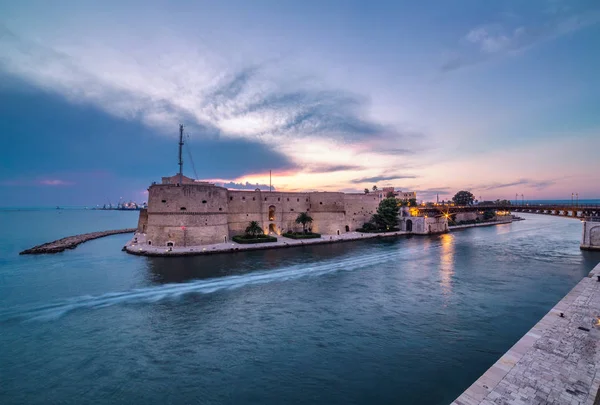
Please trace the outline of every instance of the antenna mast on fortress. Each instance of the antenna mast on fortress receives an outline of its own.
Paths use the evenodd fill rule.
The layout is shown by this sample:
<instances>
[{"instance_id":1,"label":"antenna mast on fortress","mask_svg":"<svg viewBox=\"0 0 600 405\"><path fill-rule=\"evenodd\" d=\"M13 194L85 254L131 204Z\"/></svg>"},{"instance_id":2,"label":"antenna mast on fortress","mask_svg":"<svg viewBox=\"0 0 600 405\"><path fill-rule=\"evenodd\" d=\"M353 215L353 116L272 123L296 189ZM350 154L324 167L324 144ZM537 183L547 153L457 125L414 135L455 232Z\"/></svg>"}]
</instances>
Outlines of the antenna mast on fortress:
<instances>
[{"instance_id":1,"label":"antenna mast on fortress","mask_svg":"<svg viewBox=\"0 0 600 405\"><path fill-rule=\"evenodd\" d=\"M179 183L181 186L182 182L182 176L183 178L182 170L183 164L182 155L183 137L183 131L184 127L183 124L180 124L179 133L180 131L179 142Z\"/></svg>"}]
</instances>

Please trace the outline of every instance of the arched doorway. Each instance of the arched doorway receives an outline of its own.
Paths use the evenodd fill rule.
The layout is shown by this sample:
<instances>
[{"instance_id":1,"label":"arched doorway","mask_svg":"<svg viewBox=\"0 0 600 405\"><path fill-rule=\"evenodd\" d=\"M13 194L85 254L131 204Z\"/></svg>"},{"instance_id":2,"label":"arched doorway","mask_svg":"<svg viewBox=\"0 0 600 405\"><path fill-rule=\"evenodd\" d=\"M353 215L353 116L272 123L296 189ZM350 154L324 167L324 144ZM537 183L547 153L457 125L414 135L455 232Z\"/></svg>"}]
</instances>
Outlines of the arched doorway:
<instances>
[{"instance_id":1,"label":"arched doorway","mask_svg":"<svg viewBox=\"0 0 600 405\"><path fill-rule=\"evenodd\" d=\"M347 224L345 227L346 232L350 232L350 228Z\"/></svg>"},{"instance_id":2,"label":"arched doorway","mask_svg":"<svg viewBox=\"0 0 600 405\"><path fill-rule=\"evenodd\" d=\"M276 228L275 224L271 223L270 225L269 223L269 233L276 233Z\"/></svg>"},{"instance_id":3,"label":"arched doorway","mask_svg":"<svg viewBox=\"0 0 600 405\"><path fill-rule=\"evenodd\" d=\"M337 235L340 235L340 230L337 230Z\"/></svg>"},{"instance_id":4,"label":"arched doorway","mask_svg":"<svg viewBox=\"0 0 600 405\"><path fill-rule=\"evenodd\" d=\"M406 223L406 231L408 232L412 232L413 225L412 220L407 220Z\"/></svg>"},{"instance_id":5,"label":"arched doorway","mask_svg":"<svg viewBox=\"0 0 600 405\"><path fill-rule=\"evenodd\" d=\"M174 242L170 241L168 242L167 242L166 246L168 247L172 247L174 246Z\"/></svg>"},{"instance_id":6,"label":"arched doorway","mask_svg":"<svg viewBox=\"0 0 600 405\"><path fill-rule=\"evenodd\" d=\"M274 221L275 219L275 213L276 207L272 205L270 206L269 207L269 213L268 217L269 221Z\"/></svg>"}]
</instances>

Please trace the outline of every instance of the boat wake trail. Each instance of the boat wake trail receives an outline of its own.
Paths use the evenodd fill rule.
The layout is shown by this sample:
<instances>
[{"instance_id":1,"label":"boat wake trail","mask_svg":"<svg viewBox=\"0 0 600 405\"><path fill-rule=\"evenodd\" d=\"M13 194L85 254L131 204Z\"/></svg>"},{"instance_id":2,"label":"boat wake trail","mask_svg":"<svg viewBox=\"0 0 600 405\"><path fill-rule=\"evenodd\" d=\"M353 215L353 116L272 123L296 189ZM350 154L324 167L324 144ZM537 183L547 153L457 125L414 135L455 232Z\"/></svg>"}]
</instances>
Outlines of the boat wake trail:
<instances>
[{"instance_id":1,"label":"boat wake trail","mask_svg":"<svg viewBox=\"0 0 600 405\"><path fill-rule=\"evenodd\" d=\"M186 283L169 284L120 292L108 293L97 296L82 296L32 308L16 308L0 313L0 322L19 320L21 321L50 320L57 319L72 311L83 309L94 309L123 304L151 303L169 299L174 299L191 294L208 294L219 290L240 288L245 286L292 280L309 276L317 276L342 271L351 271L397 259L423 250L422 246L420 249L408 248L386 253L374 253L358 257L351 257L334 260L329 260L306 265L300 264L268 271L260 271L241 275L193 281Z\"/></svg>"}]
</instances>

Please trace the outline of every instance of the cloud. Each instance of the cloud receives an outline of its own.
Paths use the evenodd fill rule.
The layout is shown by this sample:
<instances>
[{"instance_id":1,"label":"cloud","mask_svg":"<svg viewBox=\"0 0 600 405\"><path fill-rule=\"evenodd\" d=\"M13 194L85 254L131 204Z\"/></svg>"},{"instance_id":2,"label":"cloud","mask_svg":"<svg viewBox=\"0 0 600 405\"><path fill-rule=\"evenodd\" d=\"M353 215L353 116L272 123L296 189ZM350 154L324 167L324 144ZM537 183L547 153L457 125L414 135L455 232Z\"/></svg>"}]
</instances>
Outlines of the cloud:
<instances>
[{"instance_id":1,"label":"cloud","mask_svg":"<svg viewBox=\"0 0 600 405\"><path fill-rule=\"evenodd\" d=\"M475 187L474 188L478 190L486 191L499 189L511 187L516 186L523 186L540 190L544 189L552 185L556 184L556 181L554 180L537 181L528 179L520 179L513 182L507 183L492 183L492 184Z\"/></svg>"},{"instance_id":2,"label":"cloud","mask_svg":"<svg viewBox=\"0 0 600 405\"><path fill-rule=\"evenodd\" d=\"M246 190L254 190L258 189L263 190L269 190L269 185L267 184L252 184L248 182L243 183L227 182L228 183L223 183L222 186L229 189ZM275 191L275 187L271 186L271 190Z\"/></svg>"},{"instance_id":3,"label":"cloud","mask_svg":"<svg viewBox=\"0 0 600 405\"><path fill-rule=\"evenodd\" d=\"M412 179L417 178L417 176L411 175L382 175L378 176L368 177L351 180L350 182L355 184L366 183L376 183L382 181L394 180L401 179Z\"/></svg>"},{"instance_id":4,"label":"cloud","mask_svg":"<svg viewBox=\"0 0 600 405\"><path fill-rule=\"evenodd\" d=\"M72 185L75 183L67 181L58 179L46 179L44 180L40 180L39 183L40 185L49 186L67 186Z\"/></svg>"},{"instance_id":5,"label":"cloud","mask_svg":"<svg viewBox=\"0 0 600 405\"><path fill-rule=\"evenodd\" d=\"M600 22L600 11L595 9L580 11L576 14L568 14L572 10L568 7L551 7L552 12L541 12L536 22L525 24L516 25L514 20L519 20L514 16L502 22L477 26L470 30L461 40L457 48L445 54L440 68L442 72L448 72L460 69L467 66L484 62L494 57L511 54L517 54L541 43L585 28Z\"/></svg>"},{"instance_id":6,"label":"cloud","mask_svg":"<svg viewBox=\"0 0 600 405\"><path fill-rule=\"evenodd\" d=\"M329 173L343 171L348 171L361 170L365 168L357 165L344 165L342 164L338 165L334 165L319 164L315 165L311 165L304 168L303 172L314 173Z\"/></svg>"},{"instance_id":7,"label":"cloud","mask_svg":"<svg viewBox=\"0 0 600 405\"><path fill-rule=\"evenodd\" d=\"M52 187L63 186L70 186L75 185L75 182L65 180L57 179L38 179L34 180L28 179L17 179L13 180L8 180L0 181L0 186L6 186L10 187L15 186L48 186Z\"/></svg>"},{"instance_id":8,"label":"cloud","mask_svg":"<svg viewBox=\"0 0 600 405\"><path fill-rule=\"evenodd\" d=\"M4 57L0 60L0 69L43 88L63 95L73 102L94 104L112 114L122 118L139 120L147 125L169 131L180 122L185 122L196 135L213 137L246 138L267 142L273 139L294 138L320 135L353 143L363 139L400 135L395 129L369 118L367 114L369 100L364 96L322 84L317 80L295 75L290 67L279 61L272 61L234 68L228 71L215 71L210 79L200 80L195 76L208 76L208 72L200 72L199 68L211 64L210 60L195 60L187 55L185 70L176 72L168 67L150 63L142 58L132 59L113 50L109 59L102 52L110 52L101 48L57 50L20 37L4 28L4 34L0 35L0 49Z\"/></svg>"}]
</instances>

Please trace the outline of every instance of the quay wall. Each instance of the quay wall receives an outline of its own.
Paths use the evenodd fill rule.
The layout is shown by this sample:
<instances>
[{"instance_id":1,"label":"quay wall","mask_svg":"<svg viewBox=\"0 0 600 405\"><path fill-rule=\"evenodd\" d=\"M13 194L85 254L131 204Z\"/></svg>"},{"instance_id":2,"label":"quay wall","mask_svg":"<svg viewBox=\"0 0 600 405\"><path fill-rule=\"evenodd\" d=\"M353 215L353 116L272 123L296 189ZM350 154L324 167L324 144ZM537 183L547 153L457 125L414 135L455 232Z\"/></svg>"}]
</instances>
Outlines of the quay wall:
<instances>
[{"instance_id":1,"label":"quay wall","mask_svg":"<svg viewBox=\"0 0 600 405\"><path fill-rule=\"evenodd\" d=\"M476 381L450 405L485 405L504 404L508 405L539 404L570 404L593 405L597 404L600 385L600 323L598 315L600 311L600 263L587 275L534 326Z\"/></svg>"}]
</instances>

